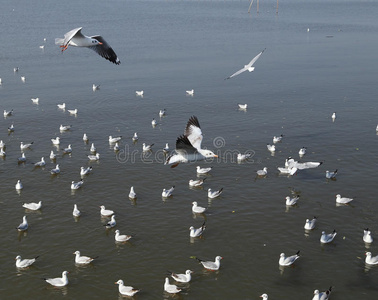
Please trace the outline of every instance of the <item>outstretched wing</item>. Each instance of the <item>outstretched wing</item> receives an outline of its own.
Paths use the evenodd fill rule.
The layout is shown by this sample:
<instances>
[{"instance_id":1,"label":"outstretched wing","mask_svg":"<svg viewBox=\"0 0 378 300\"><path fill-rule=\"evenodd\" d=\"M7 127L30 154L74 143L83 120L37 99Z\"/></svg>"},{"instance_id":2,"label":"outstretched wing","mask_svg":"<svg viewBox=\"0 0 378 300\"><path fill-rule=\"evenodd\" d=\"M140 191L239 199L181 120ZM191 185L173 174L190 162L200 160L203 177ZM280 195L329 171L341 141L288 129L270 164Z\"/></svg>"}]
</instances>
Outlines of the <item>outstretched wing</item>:
<instances>
[{"instance_id":1,"label":"outstretched wing","mask_svg":"<svg viewBox=\"0 0 378 300\"><path fill-rule=\"evenodd\" d=\"M81 32L82 27L78 27L80 28L76 28L70 31L65 34L63 39L59 38L56 38L55 40L55 44L59 45L63 45L66 46L74 36L78 35L79 36L84 37L84 36Z\"/></svg>"},{"instance_id":2,"label":"outstretched wing","mask_svg":"<svg viewBox=\"0 0 378 300\"><path fill-rule=\"evenodd\" d=\"M266 49L265 47L263 51L262 51L257 55L249 62L248 67L250 67L255 63L265 50Z\"/></svg>"},{"instance_id":3,"label":"outstretched wing","mask_svg":"<svg viewBox=\"0 0 378 300\"><path fill-rule=\"evenodd\" d=\"M239 70L230 76L225 79L229 79L238 75L246 71L247 69L248 68L244 67L243 68Z\"/></svg>"},{"instance_id":4,"label":"outstretched wing","mask_svg":"<svg viewBox=\"0 0 378 300\"><path fill-rule=\"evenodd\" d=\"M182 135L178 137L176 141L176 152L177 152L182 155L188 155L198 153L196 148L194 147L186 135Z\"/></svg>"},{"instance_id":5,"label":"outstretched wing","mask_svg":"<svg viewBox=\"0 0 378 300\"><path fill-rule=\"evenodd\" d=\"M201 149L201 145L203 137L199 122L196 116L191 116L187 124L185 129L184 134L190 142L192 146L193 147L197 149Z\"/></svg>"},{"instance_id":6,"label":"outstretched wing","mask_svg":"<svg viewBox=\"0 0 378 300\"><path fill-rule=\"evenodd\" d=\"M102 37L103 36L96 35L98 36L91 36L91 38L98 40L101 44L89 47L91 49L98 53L101 56L113 63L119 65L120 63L120 61L117 56L113 49L110 46Z\"/></svg>"}]
</instances>

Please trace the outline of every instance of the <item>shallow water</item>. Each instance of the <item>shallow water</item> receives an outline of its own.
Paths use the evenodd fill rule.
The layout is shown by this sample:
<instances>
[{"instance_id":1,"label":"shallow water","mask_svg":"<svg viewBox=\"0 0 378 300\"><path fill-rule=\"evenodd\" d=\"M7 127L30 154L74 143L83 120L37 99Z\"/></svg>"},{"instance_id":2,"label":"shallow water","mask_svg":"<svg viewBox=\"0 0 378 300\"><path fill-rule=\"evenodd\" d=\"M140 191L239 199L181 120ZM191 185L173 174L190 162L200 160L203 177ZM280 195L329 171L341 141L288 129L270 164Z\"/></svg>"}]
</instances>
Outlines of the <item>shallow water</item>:
<instances>
[{"instance_id":1,"label":"shallow water","mask_svg":"<svg viewBox=\"0 0 378 300\"><path fill-rule=\"evenodd\" d=\"M284 1L276 14L276 1L260 1L260 12L256 15L256 5L248 15L249 1L163 1L53 2L37 1L2 2L3 42L0 56L2 84L0 88L1 109L14 109L14 116L0 119L1 138L6 144L7 157L0 162L1 219L0 294L3 299L80 299L87 298L116 299L120 296L114 282L120 279L142 290L134 299L172 298L162 291L166 271L184 272L187 268L194 271L193 279L177 299L256 299L264 292L272 299L311 299L314 289L324 290L333 285L332 299L377 299L376 277L378 269L364 266L365 250L377 255L376 241L367 249L362 240L363 228L370 227L375 238L377 217L375 170L377 95L376 59L377 3L373 1L330 1L310 2ZM188 180L196 178L195 163L180 165L174 169L164 166L162 150L166 142L172 147L192 114L198 116L204 135L203 145L221 155L218 160L197 164L214 166L202 189L189 189ZM53 39L80 25L87 35L102 34L123 62L117 67L88 49L70 48L62 54ZM278 175L277 166L282 166L289 155L299 160L298 151L303 146L309 147L302 161L324 161L320 168L302 171L291 177ZM105 230L103 226L107 220L100 217L100 204L116 211L117 229L135 237L122 246L114 244L114 230ZM190 209L193 201L209 208L206 218L207 228L202 239L190 240L188 227L202 225L205 216L193 216ZM64 289L51 288L39 278L59 276L63 270L69 271L70 284ZM265 52L257 62L255 72L224 80L228 76L240 68L265 47ZM204 271L191 256L212 260L217 255L224 256L218 272ZM292 255L300 249L301 256L294 266L280 270L278 262L280 252ZM80 166L93 166L93 173L85 178L83 188L73 193L70 189L71 180L80 180ZM89 267L75 267L73 253L77 249L84 255L100 257ZM17 270L13 260L18 254L26 258L40 255L34 266L26 270ZM17 165L20 141L34 141L32 149L25 152L28 163ZM57 151L62 174L51 178L49 170L56 166L47 158L51 150ZM339 233L331 245L319 245L321 231L331 232L335 228ZM293 188L301 195L297 207L286 208L284 200ZM285 134L273 157L266 148L273 135ZM102 157L98 163L89 163L86 156L93 141ZM121 150L117 155L108 143L108 135L122 135ZM317 228L306 236L303 228L306 218L318 217ZM339 194L356 198L350 206L335 206L335 196ZM24 211L22 203L43 201L41 212ZM15 228L21 221L26 214L31 228L24 234L18 234ZM254 154L250 162L238 164L235 157L238 152L250 152ZM78 108L77 118L57 109L56 104L63 102L71 109ZM225 190L220 198L208 200L205 190L221 188ZM142 142L155 144L151 156L142 156ZM43 155L48 163L44 169L33 169L31 162L39 161ZM161 190L176 186L173 197L162 200ZM336 181L326 181L326 169L339 171ZM255 171L268 166L268 177L255 179ZM77 222L71 215L75 202L83 214ZM134 185L138 198L134 203L128 199L129 187ZM59 124L73 124L72 132L59 133ZM61 148L52 147L50 138L61 136ZM18 194L13 187L20 178L25 188ZM62 155L62 149L72 143L73 155ZM248 103L247 111L237 110L237 103ZM7 128L12 122L17 130L8 136ZM83 132L89 134L90 144L82 143ZM139 142L133 145L131 137L137 130ZM159 119L158 111L167 108L167 116ZM40 97L40 105L31 104L31 97ZM135 96L135 90L144 90L144 98ZM193 87L195 91L193 98L184 94ZM100 84L100 90L92 92L92 83ZM158 119L158 125L152 129L151 118ZM338 113L335 123L330 119L334 110ZM26 75L25 84L19 79ZM12 72L17 65L20 72Z\"/></svg>"}]
</instances>

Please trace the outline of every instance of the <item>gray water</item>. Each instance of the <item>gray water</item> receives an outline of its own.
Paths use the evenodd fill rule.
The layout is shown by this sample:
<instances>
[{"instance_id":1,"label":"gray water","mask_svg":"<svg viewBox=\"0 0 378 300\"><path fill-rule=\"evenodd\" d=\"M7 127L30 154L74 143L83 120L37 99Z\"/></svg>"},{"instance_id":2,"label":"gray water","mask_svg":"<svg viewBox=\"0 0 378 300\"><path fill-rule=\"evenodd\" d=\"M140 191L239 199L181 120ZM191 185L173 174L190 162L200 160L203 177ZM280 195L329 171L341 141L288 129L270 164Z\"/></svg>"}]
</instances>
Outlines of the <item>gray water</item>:
<instances>
[{"instance_id":1,"label":"gray water","mask_svg":"<svg viewBox=\"0 0 378 300\"><path fill-rule=\"evenodd\" d=\"M188 269L194 270L193 279L176 299L258 299L263 292L271 299L312 299L313 289L326 290L330 285L334 286L331 299L378 299L377 268L364 265L365 251L378 255L377 240L368 249L362 241L363 228L368 227L378 240L376 193L377 101L377 1L281 1L278 15L275 1L261 1L258 15L255 1L251 13L247 13L250 1L1 1L1 12L0 93L1 109L14 109L14 116L0 119L0 137L6 144L6 159L0 160L1 246L0 299L120 299L115 281L119 279L142 290L133 299L162 299L173 298L163 292L163 284L167 269L181 273ZM191 115L197 115L204 134L203 146L216 152L221 157L214 161L183 164L174 169L163 165L162 149L167 141L172 149ZM86 35L101 34L114 49L122 63L117 67L88 49L70 48L62 54L53 39L80 25ZM299 160L298 149L304 146L309 148L302 161L324 161L320 168L300 171L293 177L278 176L277 166L282 166L289 155ZM100 218L100 204L116 211L117 230L134 236L127 244L115 245L114 229L106 231L102 225L108 220ZM195 165L214 166L202 189L189 189L188 180L196 178ZM242 74L230 80L223 80L247 63L265 47L265 51L257 62L255 72ZM51 287L39 278L60 276L63 270L69 271L69 286L60 289ZM224 257L218 272L205 271L191 256L212 260L217 255ZM80 166L93 166L93 173L86 177L82 189L71 193L70 182L80 180ZM280 269L278 263L279 253L293 254L300 250L301 256L292 267ZM99 258L87 267L74 266L74 250ZM18 254L27 259L39 255L37 262L27 270L17 270L13 260ZM190 240L188 227L201 225L205 217L208 226L202 238ZM31 150L26 151L27 164L17 165L20 141L34 143ZM331 232L334 228L339 232L332 244L321 246L319 239L322 231ZM286 208L284 199L294 188L301 196L297 207ZM47 158L51 150L57 151L61 174L53 178L49 172L56 165ZM266 148L273 135L285 134L273 157ZM108 135L122 135L121 150L117 155L108 143ZM208 208L207 216L193 216L191 210L193 200ZM101 155L99 163L89 163L87 157L92 141ZM303 228L306 218L319 217L316 229L306 235ZM24 211L22 203L43 201L43 208L37 212ZM356 197L350 206L335 206L335 196ZM254 154L249 162L237 164L236 153L249 151ZM206 190L221 188L225 189L220 198L208 200ZM15 229L26 214L30 228L21 235ZM142 142L155 144L153 153L146 157L142 155ZM78 108L77 118L55 106L63 102L71 109ZM340 170L336 181L325 180L325 170ZM173 197L162 200L161 190L176 186ZM34 169L32 163L40 160L44 155L48 164L42 169ZM255 171L266 166L269 172L266 178L255 178ZM75 202L83 213L79 220L72 218L72 209ZM133 185L139 198L134 202L128 199L129 187ZM59 132L59 124L72 124L72 131L63 133ZM61 136L60 149L51 145L50 138ZM20 178L25 188L18 194L13 186ZM62 149L72 143L73 155L62 155ZM239 111L237 103L248 103L247 111ZM16 130L8 136L7 128L13 122ZM136 130L139 142L133 145L131 137ZM158 111L167 108L167 115L160 119ZM135 90L144 90L144 98L135 96ZM83 132L89 136L89 144L82 143ZM193 87L195 91L193 98L184 94ZM92 83L100 84L100 90L92 92ZM40 97L39 105L32 104L31 97ZM151 118L158 119L158 125L152 129ZM336 110L336 121L332 122L331 115Z\"/></svg>"}]
</instances>

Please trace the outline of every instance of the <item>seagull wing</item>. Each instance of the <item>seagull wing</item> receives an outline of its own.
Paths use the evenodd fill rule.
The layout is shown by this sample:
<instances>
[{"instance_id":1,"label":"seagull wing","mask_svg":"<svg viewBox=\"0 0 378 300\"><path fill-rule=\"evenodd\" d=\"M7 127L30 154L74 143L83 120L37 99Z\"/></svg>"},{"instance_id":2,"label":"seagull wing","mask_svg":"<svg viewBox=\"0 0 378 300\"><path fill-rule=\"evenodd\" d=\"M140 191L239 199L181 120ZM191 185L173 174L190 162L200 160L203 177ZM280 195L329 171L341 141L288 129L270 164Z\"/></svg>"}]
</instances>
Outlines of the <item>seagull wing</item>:
<instances>
[{"instance_id":1,"label":"seagull wing","mask_svg":"<svg viewBox=\"0 0 378 300\"><path fill-rule=\"evenodd\" d=\"M197 118L198 117L192 116L189 120L186 126L184 134L190 142L193 147L197 149L201 149L201 145L203 137L199 122Z\"/></svg>"},{"instance_id":2,"label":"seagull wing","mask_svg":"<svg viewBox=\"0 0 378 300\"><path fill-rule=\"evenodd\" d=\"M266 48L262 51L251 60L247 66L250 67L253 65L262 54L265 50Z\"/></svg>"},{"instance_id":3,"label":"seagull wing","mask_svg":"<svg viewBox=\"0 0 378 300\"><path fill-rule=\"evenodd\" d=\"M182 155L189 154L193 154L198 153L196 148L194 147L186 135L182 135L178 137L176 141L176 152L177 152Z\"/></svg>"},{"instance_id":4,"label":"seagull wing","mask_svg":"<svg viewBox=\"0 0 378 300\"><path fill-rule=\"evenodd\" d=\"M78 35L79 36L84 37L84 36L81 32L82 27L78 27L80 28L76 28L68 32L64 35L64 39L60 39L60 38L55 39L55 43L57 44L66 46L74 36Z\"/></svg>"},{"instance_id":5,"label":"seagull wing","mask_svg":"<svg viewBox=\"0 0 378 300\"><path fill-rule=\"evenodd\" d=\"M239 70L233 74L226 78L227 79L229 79L238 75L246 71L247 69L248 68L244 67L243 68Z\"/></svg>"},{"instance_id":6,"label":"seagull wing","mask_svg":"<svg viewBox=\"0 0 378 300\"><path fill-rule=\"evenodd\" d=\"M98 40L101 44L89 47L91 49L98 53L101 56L113 63L119 65L120 63L120 61L117 56L113 49L110 46L102 37L103 36L96 35L98 36L91 36L91 38Z\"/></svg>"}]
</instances>

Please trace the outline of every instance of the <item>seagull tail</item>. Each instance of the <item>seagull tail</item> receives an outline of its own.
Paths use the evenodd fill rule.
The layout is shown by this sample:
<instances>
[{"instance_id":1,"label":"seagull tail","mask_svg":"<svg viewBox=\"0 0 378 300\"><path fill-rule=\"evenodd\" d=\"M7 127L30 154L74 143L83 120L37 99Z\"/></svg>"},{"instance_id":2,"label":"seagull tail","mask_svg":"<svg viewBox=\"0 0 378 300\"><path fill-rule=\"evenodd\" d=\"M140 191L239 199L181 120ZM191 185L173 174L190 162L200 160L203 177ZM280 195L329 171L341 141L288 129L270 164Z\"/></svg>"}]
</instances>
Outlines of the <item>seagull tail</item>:
<instances>
[{"instance_id":1,"label":"seagull tail","mask_svg":"<svg viewBox=\"0 0 378 300\"><path fill-rule=\"evenodd\" d=\"M58 45L63 45L64 43L64 39L62 38L56 38L55 40L55 44Z\"/></svg>"}]
</instances>

